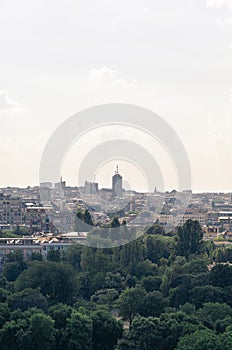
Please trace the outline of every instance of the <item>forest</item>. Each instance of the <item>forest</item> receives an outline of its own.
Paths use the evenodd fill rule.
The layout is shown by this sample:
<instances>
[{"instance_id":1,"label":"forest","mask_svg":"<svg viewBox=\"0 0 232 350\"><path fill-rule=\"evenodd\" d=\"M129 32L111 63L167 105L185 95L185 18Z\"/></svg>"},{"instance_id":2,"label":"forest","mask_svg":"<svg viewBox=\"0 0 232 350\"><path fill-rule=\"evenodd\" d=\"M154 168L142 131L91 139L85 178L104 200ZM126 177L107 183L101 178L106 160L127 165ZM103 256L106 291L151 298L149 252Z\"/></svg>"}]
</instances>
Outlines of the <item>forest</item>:
<instances>
[{"instance_id":1,"label":"forest","mask_svg":"<svg viewBox=\"0 0 232 350\"><path fill-rule=\"evenodd\" d=\"M51 250L48 254L47 260L43 260L41 254L35 253L26 261L20 251L8 254L0 279L0 349L5 350L46 350L50 349L85 350L220 350L232 350L232 265L232 249L226 246L216 247L213 242L203 240L203 232L198 222L189 220L182 226L167 234L158 224L154 224L145 235L127 244L113 248L94 248L75 244L65 251Z\"/></svg>"}]
</instances>

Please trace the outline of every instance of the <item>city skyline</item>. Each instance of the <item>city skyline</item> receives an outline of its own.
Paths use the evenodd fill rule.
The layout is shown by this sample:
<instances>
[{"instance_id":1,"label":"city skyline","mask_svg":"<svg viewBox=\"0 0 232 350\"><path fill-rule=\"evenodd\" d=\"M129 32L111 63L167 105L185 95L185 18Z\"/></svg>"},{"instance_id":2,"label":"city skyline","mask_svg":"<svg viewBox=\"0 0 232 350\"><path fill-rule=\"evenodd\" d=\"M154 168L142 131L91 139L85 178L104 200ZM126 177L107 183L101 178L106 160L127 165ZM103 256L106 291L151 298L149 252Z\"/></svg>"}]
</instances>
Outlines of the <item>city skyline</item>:
<instances>
[{"instance_id":1,"label":"city skyline","mask_svg":"<svg viewBox=\"0 0 232 350\"><path fill-rule=\"evenodd\" d=\"M232 350L232 63L232 0L100 0L96 1L62 0L18 1L0 0L0 273L0 343L3 350L21 349L144 350L182 350L189 349Z\"/></svg>"}]
</instances>

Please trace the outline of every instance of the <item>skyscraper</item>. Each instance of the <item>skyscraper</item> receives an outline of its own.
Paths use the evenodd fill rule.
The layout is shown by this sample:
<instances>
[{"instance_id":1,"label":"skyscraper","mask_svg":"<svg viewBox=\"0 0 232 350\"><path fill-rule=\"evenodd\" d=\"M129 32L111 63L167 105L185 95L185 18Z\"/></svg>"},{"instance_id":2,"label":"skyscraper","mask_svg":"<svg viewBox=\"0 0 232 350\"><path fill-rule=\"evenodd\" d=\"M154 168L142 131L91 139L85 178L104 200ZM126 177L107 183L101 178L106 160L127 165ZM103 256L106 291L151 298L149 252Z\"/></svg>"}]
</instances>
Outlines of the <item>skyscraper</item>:
<instances>
[{"instance_id":1,"label":"skyscraper","mask_svg":"<svg viewBox=\"0 0 232 350\"><path fill-rule=\"evenodd\" d=\"M119 174L118 169L118 165L117 165L115 173L112 178L112 195L114 198L117 197L122 197L122 176Z\"/></svg>"}]
</instances>

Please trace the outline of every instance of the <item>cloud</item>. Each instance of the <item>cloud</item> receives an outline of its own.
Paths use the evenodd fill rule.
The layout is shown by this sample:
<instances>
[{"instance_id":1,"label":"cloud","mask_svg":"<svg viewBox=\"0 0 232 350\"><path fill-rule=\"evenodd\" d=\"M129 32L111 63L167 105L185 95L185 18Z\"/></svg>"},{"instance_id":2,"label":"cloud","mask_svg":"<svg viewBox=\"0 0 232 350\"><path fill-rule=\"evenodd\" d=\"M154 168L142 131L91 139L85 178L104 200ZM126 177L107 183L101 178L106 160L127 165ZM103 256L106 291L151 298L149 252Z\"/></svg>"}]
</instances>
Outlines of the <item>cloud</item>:
<instances>
[{"instance_id":1,"label":"cloud","mask_svg":"<svg viewBox=\"0 0 232 350\"><path fill-rule=\"evenodd\" d=\"M110 81L115 79L117 75L117 71L115 70L113 70L104 65L98 69L96 68L92 69L89 74L90 79L98 81Z\"/></svg>"},{"instance_id":2,"label":"cloud","mask_svg":"<svg viewBox=\"0 0 232 350\"><path fill-rule=\"evenodd\" d=\"M135 85L135 81L130 82L125 79L120 77L117 70L114 70L104 65L103 66L99 68L95 68L90 71L89 76L90 80L101 83L106 83L111 86L114 87L125 88L134 87Z\"/></svg>"},{"instance_id":3,"label":"cloud","mask_svg":"<svg viewBox=\"0 0 232 350\"><path fill-rule=\"evenodd\" d=\"M0 91L0 112L4 111L18 110L19 108L19 106L17 102L10 98L7 92L5 91Z\"/></svg>"},{"instance_id":4,"label":"cloud","mask_svg":"<svg viewBox=\"0 0 232 350\"><path fill-rule=\"evenodd\" d=\"M220 8L225 6L226 7L232 7L232 0L206 0L206 7L209 8Z\"/></svg>"}]
</instances>

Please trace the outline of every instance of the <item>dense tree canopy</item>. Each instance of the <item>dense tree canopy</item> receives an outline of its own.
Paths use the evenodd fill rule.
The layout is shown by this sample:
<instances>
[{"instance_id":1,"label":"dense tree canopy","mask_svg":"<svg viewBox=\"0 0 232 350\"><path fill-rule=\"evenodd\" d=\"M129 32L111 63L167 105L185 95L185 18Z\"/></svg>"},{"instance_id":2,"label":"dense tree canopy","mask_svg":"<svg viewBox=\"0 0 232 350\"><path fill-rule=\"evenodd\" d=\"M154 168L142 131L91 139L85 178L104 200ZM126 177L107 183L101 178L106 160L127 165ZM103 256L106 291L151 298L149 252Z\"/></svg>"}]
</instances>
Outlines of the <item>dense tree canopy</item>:
<instances>
[{"instance_id":1,"label":"dense tree canopy","mask_svg":"<svg viewBox=\"0 0 232 350\"><path fill-rule=\"evenodd\" d=\"M232 350L232 267L224 261L231 253L229 248L217 248L212 244L202 240L202 229L196 221L189 221L184 225L168 235L164 231L157 223L150 228L144 236L130 243L114 248L100 249L77 245L73 245L61 254L56 251L50 251L47 260L42 259L42 254L34 254L27 262L19 251L8 255L0 280L0 342L2 350L35 350L39 349L74 350L206 350ZM97 228L91 229L90 237L94 240L96 235L102 234L101 239L116 239L114 228L119 229L123 235L123 243L130 234L136 235L135 231L129 229L126 224L119 226L117 218L113 217L110 230ZM91 224L88 212L81 211L81 220Z\"/></svg>"}]
</instances>

